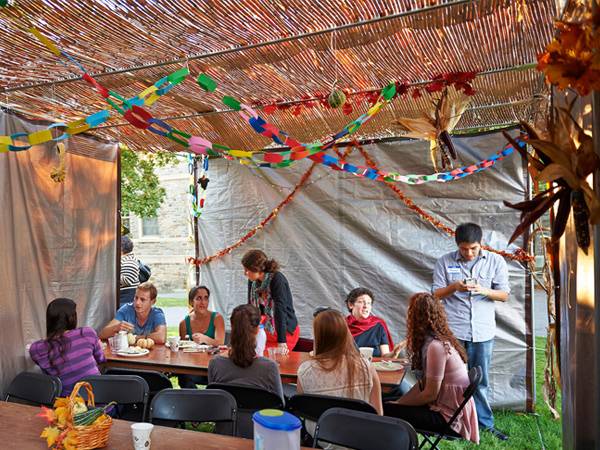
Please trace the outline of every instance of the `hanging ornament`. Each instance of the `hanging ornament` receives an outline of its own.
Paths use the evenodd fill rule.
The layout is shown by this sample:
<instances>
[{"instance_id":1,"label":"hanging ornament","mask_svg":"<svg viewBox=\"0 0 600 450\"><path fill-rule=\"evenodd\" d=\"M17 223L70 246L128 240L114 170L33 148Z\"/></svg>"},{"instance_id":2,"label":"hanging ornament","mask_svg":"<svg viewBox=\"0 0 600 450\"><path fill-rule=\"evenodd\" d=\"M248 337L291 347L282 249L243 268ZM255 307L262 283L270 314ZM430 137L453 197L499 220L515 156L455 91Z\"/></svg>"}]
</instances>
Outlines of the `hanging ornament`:
<instances>
[{"instance_id":1,"label":"hanging ornament","mask_svg":"<svg viewBox=\"0 0 600 450\"><path fill-rule=\"evenodd\" d=\"M346 97L345 93L341 90L337 89L335 89L335 85L334 83L334 88L330 94L328 98L328 103L331 108L338 108L343 105L346 104Z\"/></svg>"},{"instance_id":2,"label":"hanging ornament","mask_svg":"<svg viewBox=\"0 0 600 450\"><path fill-rule=\"evenodd\" d=\"M66 174L65 161L66 155L65 157L66 152L65 148L64 143L58 143L56 147L59 158L59 165L53 168L51 172L50 176L54 182L59 183L64 182Z\"/></svg>"},{"instance_id":3,"label":"hanging ornament","mask_svg":"<svg viewBox=\"0 0 600 450\"><path fill-rule=\"evenodd\" d=\"M393 123L400 126L403 130L408 132L405 136L429 140L430 144L430 156L433 167L436 172L452 167L452 161L458 157L449 133L453 130L460 120L470 101L468 96L454 88L455 94L451 100L449 96L449 88L447 85L443 90L441 95L434 103L434 109L423 114L418 118L400 118L393 121Z\"/></svg>"}]
</instances>

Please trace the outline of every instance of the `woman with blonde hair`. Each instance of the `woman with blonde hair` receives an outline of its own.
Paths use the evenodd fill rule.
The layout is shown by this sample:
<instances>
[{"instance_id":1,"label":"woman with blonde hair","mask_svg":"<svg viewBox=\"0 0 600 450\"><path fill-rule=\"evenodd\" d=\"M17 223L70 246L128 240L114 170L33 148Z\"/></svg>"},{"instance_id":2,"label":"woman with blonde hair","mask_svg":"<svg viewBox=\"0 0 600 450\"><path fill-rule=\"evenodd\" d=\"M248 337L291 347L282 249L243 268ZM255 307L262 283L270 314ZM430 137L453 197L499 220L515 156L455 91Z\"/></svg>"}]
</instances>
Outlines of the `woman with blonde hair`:
<instances>
[{"instance_id":1,"label":"woman with blonde hair","mask_svg":"<svg viewBox=\"0 0 600 450\"><path fill-rule=\"evenodd\" d=\"M447 423L463 400L463 394L469 383L469 379L466 364L467 357L465 351L449 328L444 307L440 300L429 293L417 293L410 298L407 316L407 347L413 370L422 372L423 376L408 392L397 400L384 403L384 415L401 418L412 424L415 428L436 431L447 431ZM475 443L479 443L479 430L474 400L471 398L451 427L456 434Z\"/></svg>"},{"instance_id":2,"label":"woman with blonde hair","mask_svg":"<svg viewBox=\"0 0 600 450\"><path fill-rule=\"evenodd\" d=\"M297 387L298 393L318 394L356 399L362 400L372 405L378 414L382 415L381 385L376 371L360 354L348 329L344 316L338 311L327 309L317 313L313 321L314 341L314 357L302 364L298 370L298 382Z\"/></svg>"}]
</instances>

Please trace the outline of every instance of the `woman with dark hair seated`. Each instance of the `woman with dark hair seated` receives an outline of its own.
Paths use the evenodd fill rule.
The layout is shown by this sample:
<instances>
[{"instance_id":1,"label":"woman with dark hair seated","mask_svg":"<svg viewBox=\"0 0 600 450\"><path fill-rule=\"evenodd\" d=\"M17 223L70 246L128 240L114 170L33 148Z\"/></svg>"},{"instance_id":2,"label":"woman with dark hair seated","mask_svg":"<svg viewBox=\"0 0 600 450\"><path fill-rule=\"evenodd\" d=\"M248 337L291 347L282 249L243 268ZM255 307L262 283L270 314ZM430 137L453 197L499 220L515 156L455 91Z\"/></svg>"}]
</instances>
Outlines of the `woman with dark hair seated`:
<instances>
[{"instance_id":1,"label":"woman with dark hair seated","mask_svg":"<svg viewBox=\"0 0 600 450\"><path fill-rule=\"evenodd\" d=\"M378 357L393 358L397 358L400 352L406 345L405 340L394 346L393 344L392 337L384 320L371 314L374 297L373 292L366 288L359 287L352 290L347 296L346 301L346 305L350 313L346 319L348 327L358 347L369 347L373 348L373 356Z\"/></svg>"},{"instance_id":2,"label":"woman with dark hair seated","mask_svg":"<svg viewBox=\"0 0 600 450\"><path fill-rule=\"evenodd\" d=\"M434 431L446 431L447 423L462 401L464 391L470 383L466 366L466 353L449 328L444 307L440 300L429 293L417 293L410 298L407 317L407 332L408 350L413 370L422 372L423 378L413 386L411 390L397 400L384 403L384 414L406 420L416 428ZM451 427L454 432L466 439L478 443L479 439L478 423L474 400L471 398Z\"/></svg>"},{"instance_id":3,"label":"woman with dark hair seated","mask_svg":"<svg viewBox=\"0 0 600 450\"><path fill-rule=\"evenodd\" d=\"M256 354L256 337L259 331L261 317L258 308L248 304L238 306L233 310L231 318L231 333L229 353L228 357L216 356L210 361L208 368L208 383L226 383L246 385L261 388L272 392L278 395L283 399L283 390L279 370L276 362Z\"/></svg>"},{"instance_id":4,"label":"woman with dark hair seated","mask_svg":"<svg viewBox=\"0 0 600 450\"><path fill-rule=\"evenodd\" d=\"M98 364L105 362L104 354L98 337L94 329L87 327L77 328L77 318L76 305L74 301L66 298L57 298L47 306L46 317L46 339L37 341L32 344L29 351L32 359L46 374L60 377L62 384L62 397L70 394L75 384L84 377L99 374Z\"/></svg>"},{"instance_id":5,"label":"woman with dark hair seated","mask_svg":"<svg viewBox=\"0 0 600 450\"><path fill-rule=\"evenodd\" d=\"M199 344L204 344L216 346L223 345L225 336L225 327L223 317L215 311L209 310L210 290L205 286L195 286L189 291L188 298L189 305L193 310L179 323L179 334L181 339L190 339ZM180 388L196 388L197 384L207 384L207 377L182 374L178 376Z\"/></svg>"}]
</instances>

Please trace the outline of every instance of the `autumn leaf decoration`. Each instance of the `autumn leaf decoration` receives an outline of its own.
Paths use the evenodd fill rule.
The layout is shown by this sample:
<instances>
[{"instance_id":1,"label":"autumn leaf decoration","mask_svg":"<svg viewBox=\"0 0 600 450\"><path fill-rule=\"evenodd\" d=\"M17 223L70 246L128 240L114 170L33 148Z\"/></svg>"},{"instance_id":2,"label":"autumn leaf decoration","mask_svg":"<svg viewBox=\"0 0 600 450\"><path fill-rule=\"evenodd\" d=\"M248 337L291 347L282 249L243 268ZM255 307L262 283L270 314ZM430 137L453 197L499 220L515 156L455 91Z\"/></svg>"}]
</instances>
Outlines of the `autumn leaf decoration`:
<instances>
[{"instance_id":1,"label":"autumn leaf decoration","mask_svg":"<svg viewBox=\"0 0 600 450\"><path fill-rule=\"evenodd\" d=\"M600 14L587 13L580 22L573 22L557 21L556 25L558 32L557 37L548 44L544 52L539 55L537 69L544 73L548 82L563 90L568 87L575 89L580 95L585 96L593 90L600 90L600 54L598 50L600 46Z\"/></svg>"},{"instance_id":2,"label":"autumn leaf decoration","mask_svg":"<svg viewBox=\"0 0 600 450\"><path fill-rule=\"evenodd\" d=\"M552 240L556 241L563 235L571 210L573 215L578 246L586 251L590 244L589 223L595 224L600 222L600 200L586 181L587 177L600 166L600 159L594 150L592 137L585 133L571 114L571 106L567 108L555 108L556 120L549 125L550 136L549 140L542 140L537 132L526 124L522 123L530 138L528 142L533 149L530 153L524 148L520 147L508 133L504 132L505 136L528 162L529 172L536 183L549 183L549 188L539 193L530 200L514 204L504 202L506 206L521 211L521 221L511 236L509 243L511 243L526 230L558 201L558 206L552 227Z\"/></svg>"},{"instance_id":3,"label":"autumn leaf decoration","mask_svg":"<svg viewBox=\"0 0 600 450\"><path fill-rule=\"evenodd\" d=\"M465 93L457 91L451 98L449 94L449 87L445 87L441 92L440 97L433 102L434 109L424 113L418 118L396 118L392 123L399 126L404 131L408 131L404 136L422 139L430 141L430 156L433 167L436 172L452 167L451 159L455 160L457 155L449 134L459 122L470 101L469 97Z\"/></svg>"}]
</instances>

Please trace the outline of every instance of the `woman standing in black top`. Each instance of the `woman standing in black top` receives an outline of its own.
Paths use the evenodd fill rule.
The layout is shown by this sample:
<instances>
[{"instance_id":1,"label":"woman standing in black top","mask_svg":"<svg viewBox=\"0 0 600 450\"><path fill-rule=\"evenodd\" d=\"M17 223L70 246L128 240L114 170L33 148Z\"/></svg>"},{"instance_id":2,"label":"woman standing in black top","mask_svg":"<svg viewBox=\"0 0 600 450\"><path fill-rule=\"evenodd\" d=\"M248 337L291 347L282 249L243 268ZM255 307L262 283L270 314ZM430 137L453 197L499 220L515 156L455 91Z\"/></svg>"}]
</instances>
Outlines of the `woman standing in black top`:
<instances>
[{"instance_id":1,"label":"woman standing in black top","mask_svg":"<svg viewBox=\"0 0 600 450\"><path fill-rule=\"evenodd\" d=\"M291 291L287 279L279 270L279 265L274 259L269 259L265 253L260 250L250 250L243 256L242 261L245 275L248 279L248 302L261 310L261 322L264 326L267 337L266 347L277 347L282 348L285 354L293 350L299 338L300 331L294 309Z\"/></svg>"}]
</instances>

